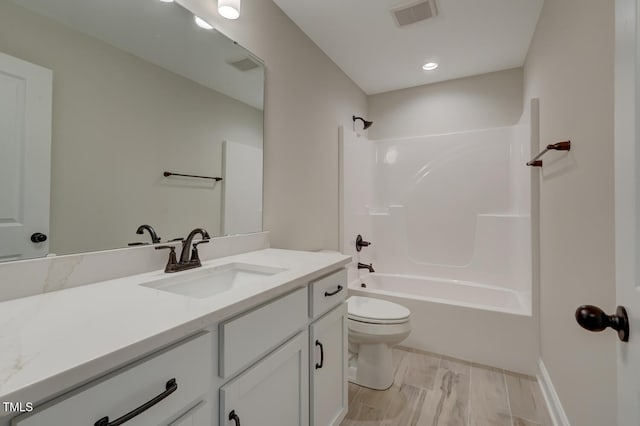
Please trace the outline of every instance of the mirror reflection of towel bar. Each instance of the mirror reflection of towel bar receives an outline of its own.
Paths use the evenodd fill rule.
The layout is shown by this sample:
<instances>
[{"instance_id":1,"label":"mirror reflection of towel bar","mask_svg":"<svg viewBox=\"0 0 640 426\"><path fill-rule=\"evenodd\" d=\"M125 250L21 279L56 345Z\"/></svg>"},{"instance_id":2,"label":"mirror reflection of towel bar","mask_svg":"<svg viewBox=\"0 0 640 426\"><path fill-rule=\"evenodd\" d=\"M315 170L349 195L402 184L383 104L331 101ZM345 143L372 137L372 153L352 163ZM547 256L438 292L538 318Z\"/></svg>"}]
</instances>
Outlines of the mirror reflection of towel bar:
<instances>
[{"instance_id":1,"label":"mirror reflection of towel bar","mask_svg":"<svg viewBox=\"0 0 640 426\"><path fill-rule=\"evenodd\" d=\"M539 159L550 150L566 151L570 151L571 145L571 141L564 141L553 144L549 144L546 148L530 161L525 164L528 166L539 167L543 167L543 162Z\"/></svg>"},{"instance_id":2,"label":"mirror reflection of towel bar","mask_svg":"<svg viewBox=\"0 0 640 426\"><path fill-rule=\"evenodd\" d=\"M165 171L162 176L168 177L173 176L188 177L193 178L206 179L218 181L224 180L220 177L213 177L197 175L182 174L178 173L169 172Z\"/></svg>"}]
</instances>

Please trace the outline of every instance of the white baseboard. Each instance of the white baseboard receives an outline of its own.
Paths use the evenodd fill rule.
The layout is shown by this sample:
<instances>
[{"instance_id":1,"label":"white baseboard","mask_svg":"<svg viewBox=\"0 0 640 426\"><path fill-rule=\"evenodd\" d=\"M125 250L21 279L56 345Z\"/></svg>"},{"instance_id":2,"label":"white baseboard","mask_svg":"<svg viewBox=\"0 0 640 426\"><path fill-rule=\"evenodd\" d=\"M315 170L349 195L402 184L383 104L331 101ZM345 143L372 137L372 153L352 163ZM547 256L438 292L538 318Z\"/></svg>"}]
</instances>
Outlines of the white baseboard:
<instances>
[{"instance_id":1,"label":"white baseboard","mask_svg":"<svg viewBox=\"0 0 640 426\"><path fill-rule=\"evenodd\" d=\"M541 358L538 362L539 371L537 377L539 385L545 401L554 426L571 426L563 408L560 400L557 394L547 370Z\"/></svg>"}]
</instances>

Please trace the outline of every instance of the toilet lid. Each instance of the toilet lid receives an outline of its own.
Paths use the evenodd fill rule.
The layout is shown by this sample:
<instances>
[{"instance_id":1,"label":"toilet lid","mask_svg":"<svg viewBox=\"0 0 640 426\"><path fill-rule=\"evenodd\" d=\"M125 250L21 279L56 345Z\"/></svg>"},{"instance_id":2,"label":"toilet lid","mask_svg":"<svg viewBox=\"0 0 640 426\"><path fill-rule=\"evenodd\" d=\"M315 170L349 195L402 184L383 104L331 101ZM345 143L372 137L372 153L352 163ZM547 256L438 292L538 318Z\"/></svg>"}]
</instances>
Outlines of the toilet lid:
<instances>
[{"instance_id":1,"label":"toilet lid","mask_svg":"<svg viewBox=\"0 0 640 426\"><path fill-rule=\"evenodd\" d=\"M409 318L410 313L409 309L395 303L383 300L365 297L353 296L348 299L348 315L350 319L366 323L381 324L394 324L407 322Z\"/></svg>"}]
</instances>

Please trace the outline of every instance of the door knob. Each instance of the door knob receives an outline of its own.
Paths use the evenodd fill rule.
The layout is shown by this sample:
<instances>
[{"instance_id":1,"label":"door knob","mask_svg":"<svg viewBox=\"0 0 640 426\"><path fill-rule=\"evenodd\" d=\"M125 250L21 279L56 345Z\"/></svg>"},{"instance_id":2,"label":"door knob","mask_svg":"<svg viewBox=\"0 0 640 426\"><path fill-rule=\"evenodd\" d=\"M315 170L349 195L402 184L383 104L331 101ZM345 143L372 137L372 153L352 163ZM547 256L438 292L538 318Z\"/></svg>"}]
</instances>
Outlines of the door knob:
<instances>
[{"instance_id":1,"label":"door knob","mask_svg":"<svg viewBox=\"0 0 640 426\"><path fill-rule=\"evenodd\" d=\"M582 305L575 311L575 317L580 326L590 331L597 332L602 331L609 327L617 331L619 339L624 342L628 342L629 338L629 322L626 310L623 306L618 306L615 315L607 315L603 310L598 307L590 305Z\"/></svg>"},{"instance_id":2,"label":"door knob","mask_svg":"<svg viewBox=\"0 0 640 426\"><path fill-rule=\"evenodd\" d=\"M48 235L39 232L35 232L37 233L32 234L30 238L32 242L37 243L41 243L46 241L48 237L46 236Z\"/></svg>"}]
</instances>

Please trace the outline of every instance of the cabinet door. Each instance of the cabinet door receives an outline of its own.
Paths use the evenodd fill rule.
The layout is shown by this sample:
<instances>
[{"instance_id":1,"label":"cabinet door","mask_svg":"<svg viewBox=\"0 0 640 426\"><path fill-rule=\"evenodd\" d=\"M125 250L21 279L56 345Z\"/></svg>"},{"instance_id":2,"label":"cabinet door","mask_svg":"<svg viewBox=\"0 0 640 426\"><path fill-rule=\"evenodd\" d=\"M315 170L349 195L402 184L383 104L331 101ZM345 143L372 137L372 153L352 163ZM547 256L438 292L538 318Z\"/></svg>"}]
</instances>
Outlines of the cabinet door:
<instances>
[{"instance_id":1,"label":"cabinet door","mask_svg":"<svg viewBox=\"0 0 640 426\"><path fill-rule=\"evenodd\" d=\"M303 331L220 389L220 426L227 426L308 426L309 421L308 364L308 331Z\"/></svg>"},{"instance_id":2,"label":"cabinet door","mask_svg":"<svg viewBox=\"0 0 640 426\"><path fill-rule=\"evenodd\" d=\"M207 426L211 425L211 415L210 410L208 404L204 401L203 400L185 414L181 416L173 422L168 425L170 426Z\"/></svg>"},{"instance_id":3,"label":"cabinet door","mask_svg":"<svg viewBox=\"0 0 640 426\"><path fill-rule=\"evenodd\" d=\"M348 355L347 330L347 304L343 303L311 325L310 343L311 347L310 378L311 406L311 426L323 426L338 425L347 413L348 407L347 382L347 359Z\"/></svg>"}]
</instances>

